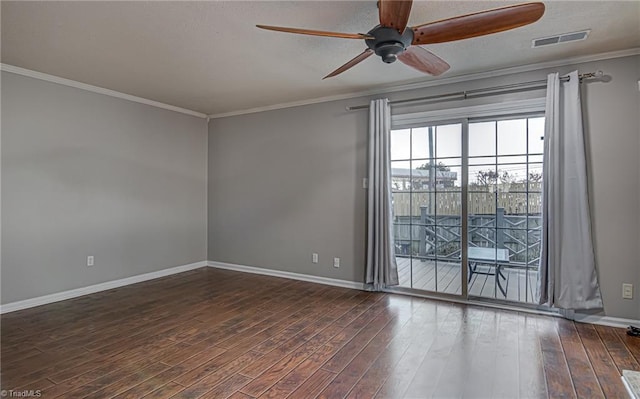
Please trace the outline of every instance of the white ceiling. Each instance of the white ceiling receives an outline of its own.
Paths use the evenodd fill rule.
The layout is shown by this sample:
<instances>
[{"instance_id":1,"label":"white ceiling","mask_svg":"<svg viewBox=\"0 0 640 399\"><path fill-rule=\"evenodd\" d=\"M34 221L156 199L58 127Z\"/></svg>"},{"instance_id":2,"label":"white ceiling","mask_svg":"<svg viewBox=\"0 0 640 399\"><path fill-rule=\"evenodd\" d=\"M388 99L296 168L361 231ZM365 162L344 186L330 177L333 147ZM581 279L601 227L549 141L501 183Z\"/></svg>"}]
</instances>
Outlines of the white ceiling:
<instances>
[{"instance_id":1,"label":"white ceiling","mask_svg":"<svg viewBox=\"0 0 640 399\"><path fill-rule=\"evenodd\" d=\"M424 75L400 63L385 64L377 57L371 57L343 74L325 81L321 78L365 49L364 41L306 36L258 30L256 24L276 25L353 33L366 32L376 25L378 16L375 1L310 1L106 2L84 1L61 2L1 1L1 62L209 114L215 114L373 89L377 87L439 79ZM573 57L640 47L640 0L627 1L545 1L546 13L538 22L515 30L462 41L427 46L453 66L442 78ZM520 3L516 1L415 1L409 23L415 25L491 8ZM590 37L584 41L532 49L531 39L591 28Z\"/></svg>"}]
</instances>

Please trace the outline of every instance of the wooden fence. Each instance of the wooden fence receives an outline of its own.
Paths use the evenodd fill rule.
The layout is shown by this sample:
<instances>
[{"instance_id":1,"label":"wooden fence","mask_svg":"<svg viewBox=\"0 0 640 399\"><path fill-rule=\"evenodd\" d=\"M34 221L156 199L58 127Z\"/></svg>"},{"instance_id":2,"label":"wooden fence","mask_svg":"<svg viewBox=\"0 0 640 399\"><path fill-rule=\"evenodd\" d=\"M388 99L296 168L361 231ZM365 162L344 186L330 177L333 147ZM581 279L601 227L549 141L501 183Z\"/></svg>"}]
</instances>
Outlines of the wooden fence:
<instances>
[{"instance_id":1,"label":"wooden fence","mask_svg":"<svg viewBox=\"0 0 640 399\"><path fill-rule=\"evenodd\" d=\"M480 192L487 187L470 186L468 195L469 203L468 213L472 215L477 214L495 214L497 208L503 208L506 215L540 214L542 205L541 188L541 183L529 183L529 194L526 193L526 187L524 183L515 183L508 185L497 185L497 192L488 191ZM427 207L430 214L443 215L461 215L461 192L446 189L433 193L423 193L393 192L393 206L394 216L420 216L422 207ZM435 206L435 211L428 206L431 201Z\"/></svg>"}]
</instances>

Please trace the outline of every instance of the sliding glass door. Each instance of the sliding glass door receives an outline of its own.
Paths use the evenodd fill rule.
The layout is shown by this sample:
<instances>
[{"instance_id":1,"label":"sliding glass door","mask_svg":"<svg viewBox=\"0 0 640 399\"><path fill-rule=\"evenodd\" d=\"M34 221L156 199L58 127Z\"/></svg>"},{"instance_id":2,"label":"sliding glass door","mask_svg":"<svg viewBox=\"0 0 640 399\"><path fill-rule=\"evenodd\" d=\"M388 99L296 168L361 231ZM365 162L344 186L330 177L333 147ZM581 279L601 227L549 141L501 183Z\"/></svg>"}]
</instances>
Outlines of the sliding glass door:
<instances>
[{"instance_id":1,"label":"sliding glass door","mask_svg":"<svg viewBox=\"0 0 640 399\"><path fill-rule=\"evenodd\" d=\"M544 117L539 116L509 118L492 118L470 122L468 133L469 146L468 167L468 223L469 273L469 296L528 303L533 303L537 281L537 272L541 246L541 200Z\"/></svg>"},{"instance_id":2,"label":"sliding glass door","mask_svg":"<svg viewBox=\"0 0 640 399\"><path fill-rule=\"evenodd\" d=\"M392 131L391 140L393 216L397 259L401 286L414 289L458 295L462 294L461 266L462 216L462 123L446 123Z\"/></svg>"},{"instance_id":3,"label":"sliding glass door","mask_svg":"<svg viewBox=\"0 0 640 399\"><path fill-rule=\"evenodd\" d=\"M438 294L524 303L533 303L536 288L541 236L541 201L544 116L537 112L527 114L462 118L447 122L412 122L410 126L392 129L391 136L392 193L395 249L401 287Z\"/></svg>"}]
</instances>

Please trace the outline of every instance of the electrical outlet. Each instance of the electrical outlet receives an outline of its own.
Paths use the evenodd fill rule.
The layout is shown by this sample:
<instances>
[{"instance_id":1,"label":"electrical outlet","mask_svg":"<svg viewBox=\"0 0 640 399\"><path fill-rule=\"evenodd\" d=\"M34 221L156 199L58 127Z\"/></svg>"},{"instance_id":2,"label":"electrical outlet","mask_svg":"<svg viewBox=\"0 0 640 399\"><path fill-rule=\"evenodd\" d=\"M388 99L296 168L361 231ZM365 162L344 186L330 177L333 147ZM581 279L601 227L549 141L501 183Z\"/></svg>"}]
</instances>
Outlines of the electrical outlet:
<instances>
[{"instance_id":1,"label":"electrical outlet","mask_svg":"<svg viewBox=\"0 0 640 399\"><path fill-rule=\"evenodd\" d=\"M340 258L336 257L334 259L333 265L335 268L339 268L340 266Z\"/></svg>"},{"instance_id":2,"label":"electrical outlet","mask_svg":"<svg viewBox=\"0 0 640 399\"><path fill-rule=\"evenodd\" d=\"M622 298L625 299L633 299L633 285L628 283L623 283L622 286Z\"/></svg>"},{"instance_id":3,"label":"electrical outlet","mask_svg":"<svg viewBox=\"0 0 640 399\"><path fill-rule=\"evenodd\" d=\"M313 253L312 256L312 262L314 263L318 263L318 255L317 253Z\"/></svg>"},{"instance_id":4,"label":"electrical outlet","mask_svg":"<svg viewBox=\"0 0 640 399\"><path fill-rule=\"evenodd\" d=\"M88 256L87 259L87 266L90 267L94 266L94 256Z\"/></svg>"}]
</instances>

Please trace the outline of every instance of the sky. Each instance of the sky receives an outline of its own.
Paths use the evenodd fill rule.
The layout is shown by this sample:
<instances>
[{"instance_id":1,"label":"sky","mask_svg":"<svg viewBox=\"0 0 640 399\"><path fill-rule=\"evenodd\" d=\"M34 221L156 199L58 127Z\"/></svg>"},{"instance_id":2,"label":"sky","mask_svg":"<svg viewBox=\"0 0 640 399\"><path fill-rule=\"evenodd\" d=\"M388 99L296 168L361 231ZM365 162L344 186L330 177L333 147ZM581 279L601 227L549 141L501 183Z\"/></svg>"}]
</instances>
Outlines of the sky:
<instances>
[{"instance_id":1,"label":"sky","mask_svg":"<svg viewBox=\"0 0 640 399\"><path fill-rule=\"evenodd\" d=\"M537 154L543 153L544 117L528 118L528 133L527 129L527 119L518 119L469 123L469 165L470 183L475 182L478 171L495 170L496 154L499 171L508 171L519 180L525 178L527 157L521 154ZM392 162L392 167L407 168L415 168L428 162L429 155L428 127L391 130L391 160L401 160ZM462 124L449 124L435 126L434 143L435 161L449 166L461 176L461 148ZM530 156L530 162L540 162L540 164L529 166L529 171L541 172L542 155ZM455 185L460 186L460 176Z\"/></svg>"}]
</instances>

